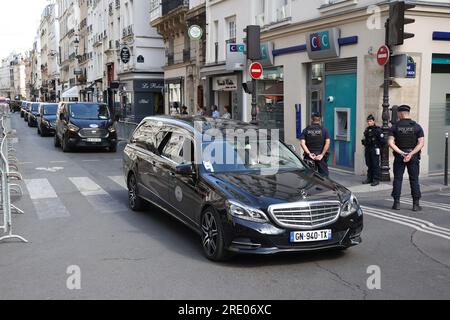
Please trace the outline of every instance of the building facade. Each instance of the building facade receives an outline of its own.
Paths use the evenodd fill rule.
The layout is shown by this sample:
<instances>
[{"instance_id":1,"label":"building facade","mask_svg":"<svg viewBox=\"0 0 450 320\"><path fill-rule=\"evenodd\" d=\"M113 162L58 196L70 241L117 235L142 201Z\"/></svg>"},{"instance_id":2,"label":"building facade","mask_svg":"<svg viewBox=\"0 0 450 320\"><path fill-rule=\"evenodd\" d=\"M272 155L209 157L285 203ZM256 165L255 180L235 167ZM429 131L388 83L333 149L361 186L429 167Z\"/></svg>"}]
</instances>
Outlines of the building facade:
<instances>
[{"instance_id":1,"label":"building facade","mask_svg":"<svg viewBox=\"0 0 450 320\"><path fill-rule=\"evenodd\" d=\"M176 1L172 0L162 1L151 1L151 25L157 28L159 34L163 36L165 45L166 59L166 63L164 69L165 91L164 89L165 109L165 113L179 113L182 106L186 106L190 114L195 113L199 107L204 108L204 89L200 74L200 68L204 65L206 49L206 32L204 32L206 25L206 4L204 0L191 1L183 0ZM199 27L202 33L196 38L188 34L191 27Z\"/></svg>"},{"instance_id":2,"label":"building facade","mask_svg":"<svg viewBox=\"0 0 450 320\"><path fill-rule=\"evenodd\" d=\"M120 6L120 35L119 62L117 66L117 81L121 84L117 92L121 102L121 114L125 117L133 121L139 122L147 115L164 114L163 88L164 90L164 75L162 67L164 66L164 43L162 38L150 24L150 1L144 0L122 0Z\"/></svg>"},{"instance_id":3,"label":"building facade","mask_svg":"<svg viewBox=\"0 0 450 320\"><path fill-rule=\"evenodd\" d=\"M226 38L233 36L233 25L236 20L236 43L243 43L244 35L242 31L248 24L259 24L262 28L262 45L265 69L264 75L258 82L258 119L261 126L282 129L281 136L288 143L298 145L299 132L306 126L313 111L320 111L324 116L324 124L330 131L332 141L330 163L335 168L363 175L365 168L363 147L360 142L366 125L367 115L373 114L381 125L384 68L376 62L376 52L385 41L384 24L389 13L388 1L361 0L323 1L275 0L253 0L244 2L228 0L224 1L208 1L207 6L208 36L207 65L202 70L209 86L206 98L220 106L230 103L230 97L219 84L233 83L237 77L238 89L230 94L233 108L237 105L237 119L247 120L251 119L250 97L245 94L239 102L242 91L238 84L248 81L246 70L225 74L225 68L230 61ZM407 14L415 19L415 23L406 26L407 32L414 33L415 37L394 48L395 54L408 54L410 58L408 76L394 78L390 89L390 105L410 104L413 108L412 117L423 126L426 134L426 145L422 153L422 175L442 171L444 135L450 128L450 101L448 76L450 48L450 5L447 0L434 1L416 1L416 7ZM239 103L233 105L233 98ZM236 12L238 6L243 9Z\"/></svg>"}]
</instances>

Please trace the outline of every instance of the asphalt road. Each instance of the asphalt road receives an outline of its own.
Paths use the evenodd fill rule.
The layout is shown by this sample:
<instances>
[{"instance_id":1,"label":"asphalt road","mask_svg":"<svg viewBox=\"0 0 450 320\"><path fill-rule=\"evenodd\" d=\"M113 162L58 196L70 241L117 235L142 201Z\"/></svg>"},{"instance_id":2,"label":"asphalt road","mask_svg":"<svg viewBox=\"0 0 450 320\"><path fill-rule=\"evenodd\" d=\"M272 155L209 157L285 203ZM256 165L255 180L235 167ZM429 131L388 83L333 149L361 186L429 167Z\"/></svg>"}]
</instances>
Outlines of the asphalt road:
<instances>
[{"instance_id":1,"label":"asphalt road","mask_svg":"<svg viewBox=\"0 0 450 320\"><path fill-rule=\"evenodd\" d=\"M30 240L28 244L12 242L0 243L0 299L277 299L450 299L450 193L423 195L427 205L423 214L412 213L407 203L403 204L404 209L393 216L385 196L376 194L363 200L366 214L362 245L343 252L329 252L262 257L241 256L228 263L214 264L203 257L200 240L191 231L155 209L142 213L134 213L127 208L127 195L122 176L121 148L117 154L100 151L65 153L53 147L53 138L41 138L15 114L13 118L13 127L18 130L19 142L16 146L24 180L23 186L25 195L14 203L25 211L25 215L14 215L14 231ZM79 266L81 273L81 290L67 289L67 269L71 266ZM372 266L379 267L381 288L368 288L367 283Z\"/></svg>"}]
</instances>

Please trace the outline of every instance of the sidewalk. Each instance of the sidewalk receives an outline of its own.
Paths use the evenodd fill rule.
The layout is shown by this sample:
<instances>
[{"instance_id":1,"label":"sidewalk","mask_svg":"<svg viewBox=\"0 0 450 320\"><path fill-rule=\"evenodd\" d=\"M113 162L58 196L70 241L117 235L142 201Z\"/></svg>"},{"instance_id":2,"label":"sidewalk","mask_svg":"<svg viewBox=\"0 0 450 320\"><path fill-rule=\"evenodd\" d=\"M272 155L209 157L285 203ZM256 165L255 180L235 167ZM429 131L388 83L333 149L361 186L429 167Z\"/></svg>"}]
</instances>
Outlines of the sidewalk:
<instances>
[{"instance_id":1,"label":"sidewalk","mask_svg":"<svg viewBox=\"0 0 450 320\"><path fill-rule=\"evenodd\" d=\"M368 196L374 193L384 193L390 196L392 189L392 182L382 182L379 186L373 187L369 185L363 185L362 182L366 177L334 170L330 167L330 177L335 181L340 183L359 196ZM425 177L419 179L422 193L429 192L439 192L447 190L450 190L450 186L444 186L444 178L442 174L441 176ZM403 183L403 189L405 194L409 193L410 188L409 181L406 174Z\"/></svg>"}]
</instances>

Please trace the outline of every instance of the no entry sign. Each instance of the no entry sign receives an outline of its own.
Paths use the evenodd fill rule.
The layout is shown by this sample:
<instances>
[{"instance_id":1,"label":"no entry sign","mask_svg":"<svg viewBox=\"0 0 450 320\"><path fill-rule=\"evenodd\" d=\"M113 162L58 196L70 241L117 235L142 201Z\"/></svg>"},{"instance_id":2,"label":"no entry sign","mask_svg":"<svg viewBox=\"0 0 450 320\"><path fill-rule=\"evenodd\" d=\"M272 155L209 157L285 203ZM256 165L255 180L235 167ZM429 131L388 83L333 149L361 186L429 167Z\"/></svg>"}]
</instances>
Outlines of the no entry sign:
<instances>
[{"instance_id":1,"label":"no entry sign","mask_svg":"<svg viewBox=\"0 0 450 320\"><path fill-rule=\"evenodd\" d=\"M377 53L377 61L380 66L384 66L389 62L390 56L390 50L388 46L384 45L380 47Z\"/></svg>"},{"instance_id":2,"label":"no entry sign","mask_svg":"<svg viewBox=\"0 0 450 320\"><path fill-rule=\"evenodd\" d=\"M250 74L253 80L254 79L259 79L262 77L263 73L263 68L260 62L255 62L251 64L250 69Z\"/></svg>"}]
</instances>

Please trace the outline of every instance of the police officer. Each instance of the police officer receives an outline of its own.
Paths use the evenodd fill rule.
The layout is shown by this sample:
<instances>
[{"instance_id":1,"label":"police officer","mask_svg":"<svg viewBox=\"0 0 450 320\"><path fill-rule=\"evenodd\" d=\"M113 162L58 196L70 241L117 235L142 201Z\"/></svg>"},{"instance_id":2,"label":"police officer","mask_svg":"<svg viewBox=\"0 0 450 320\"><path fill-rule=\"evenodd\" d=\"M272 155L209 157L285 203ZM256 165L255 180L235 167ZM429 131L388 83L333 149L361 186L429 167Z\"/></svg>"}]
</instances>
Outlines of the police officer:
<instances>
[{"instance_id":1,"label":"police officer","mask_svg":"<svg viewBox=\"0 0 450 320\"><path fill-rule=\"evenodd\" d=\"M300 143L305 155L305 160L314 161L319 173L324 176L329 176L328 161L328 153L331 141L329 133L327 129L321 126L321 115L318 113L313 113L311 119L312 117L312 124L306 128L302 133L300 139Z\"/></svg>"},{"instance_id":2,"label":"police officer","mask_svg":"<svg viewBox=\"0 0 450 320\"><path fill-rule=\"evenodd\" d=\"M394 179L392 196L394 200L393 210L400 210L400 201L402 186L404 172L406 167L408 171L413 201L413 211L421 211L420 203L421 193L419 182L420 162L421 151L424 146L424 132L421 126L410 118L410 106L403 105L398 108L398 116L399 120L391 129L389 135L389 146L393 149L395 158L394 165Z\"/></svg>"},{"instance_id":3,"label":"police officer","mask_svg":"<svg viewBox=\"0 0 450 320\"><path fill-rule=\"evenodd\" d=\"M365 146L365 154L366 164L368 168L367 178L362 184L371 184L371 186L376 186L380 184L381 178L380 162L381 148L384 144L384 135L382 129L375 124L375 119L373 115L369 115L367 122L368 126L364 133L364 138L361 143Z\"/></svg>"}]
</instances>

